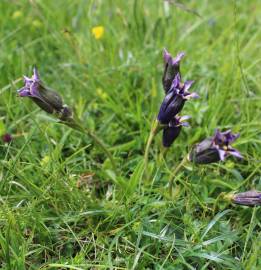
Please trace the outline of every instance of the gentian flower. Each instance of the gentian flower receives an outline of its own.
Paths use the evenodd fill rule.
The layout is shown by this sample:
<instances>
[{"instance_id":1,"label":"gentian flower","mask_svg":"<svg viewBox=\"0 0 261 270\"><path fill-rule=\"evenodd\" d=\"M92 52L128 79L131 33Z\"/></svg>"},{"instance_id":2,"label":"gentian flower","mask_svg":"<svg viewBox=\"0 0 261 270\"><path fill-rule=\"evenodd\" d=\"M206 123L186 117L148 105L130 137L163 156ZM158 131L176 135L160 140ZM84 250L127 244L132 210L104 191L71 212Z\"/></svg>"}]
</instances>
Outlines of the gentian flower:
<instances>
[{"instance_id":1,"label":"gentian flower","mask_svg":"<svg viewBox=\"0 0 261 270\"><path fill-rule=\"evenodd\" d=\"M182 109L185 103L185 101L191 98L198 98L198 95L195 93L191 93L187 90L192 86L193 82L194 81L187 81L183 84L180 80L181 80L180 74L178 73L177 73L172 83L171 87L165 97L160 108L160 110L158 116L158 120L161 124L166 125L174 118L174 116L178 114Z\"/></svg>"},{"instance_id":2,"label":"gentian flower","mask_svg":"<svg viewBox=\"0 0 261 270\"><path fill-rule=\"evenodd\" d=\"M32 99L39 107L48 113L56 113L63 114L65 107L62 100L61 96L56 92L50 89L43 85L42 81L40 79L38 72L36 68L34 68L33 72L33 76L30 78L24 76L24 80L25 86L22 88L18 90L18 95L21 97L28 97Z\"/></svg>"},{"instance_id":3,"label":"gentian flower","mask_svg":"<svg viewBox=\"0 0 261 270\"><path fill-rule=\"evenodd\" d=\"M179 117L175 116L170 122L167 127L164 127L163 132L162 142L164 147L170 147L175 140L179 135L182 128L182 126L188 126L188 123L183 121L188 119L191 117L187 116Z\"/></svg>"},{"instance_id":4,"label":"gentian flower","mask_svg":"<svg viewBox=\"0 0 261 270\"><path fill-rule=\"evenodd\" d=\"M256 206L261 205L261 193L260 191L252 190L253 191L242 192L244 193L233 194L231 199L233 203L241 205L250 206Z\"/></svg>"},{"instance_id":5,"label":"gentian flower","mask_svg":"<svg viewBox=\"0 0 261 270\"><path fill-rule=\"evenodd\" d=\"M162 82L165 93L167 93L169 90L174 79L179 72L180 70L180 63L181 59L185 56L185 53L182 52L178 53L176 57L174 59L171 55L166 49L164 49L163 54L164 61L165 65L164 71L162 79Z\"/></svg>"},{"instance_id":6,"label":"gentian flower","mask_svg":"<svg viewBox=\"0 0 261 270\"><path fill-rule=\"evenodd\" d=\"M234 156L238 158L243 158L241 154L235 149L230 146L230 144L236 140L239 136L239 134L232 134L230 130L223 132L219 132L221 131L217 130L214 136L210 138L208 138L204 140L193 148L189 156L189 160L194 162L197 164L206 164L221 161L219 160L223 161L226 157L230 155Z\"/></svg>"}]
</instances>

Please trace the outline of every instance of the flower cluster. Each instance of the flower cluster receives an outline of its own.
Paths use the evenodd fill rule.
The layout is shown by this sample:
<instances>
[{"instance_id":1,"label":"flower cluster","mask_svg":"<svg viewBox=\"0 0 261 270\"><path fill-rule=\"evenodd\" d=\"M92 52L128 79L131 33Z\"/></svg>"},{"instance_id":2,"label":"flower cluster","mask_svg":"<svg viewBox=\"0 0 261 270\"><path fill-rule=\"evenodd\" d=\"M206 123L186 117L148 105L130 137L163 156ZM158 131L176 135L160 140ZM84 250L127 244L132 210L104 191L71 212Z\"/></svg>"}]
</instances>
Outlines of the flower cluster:
<instances>
[{"instance_id":1,"label":"flower cluster","mask_svg":"<svg viewBox=\"0 0 261 270\"><path fill-rule=\"evenodd\" d=\"M190 117L186 116L182 117L178 116L187 100L199 97L197 93L190 93L189 90L195 81L188 80L183 83L181 81L180 62L185 55L183 52L179 53L174 59L165 48L164 51L164 62L165 66L162 81L163 86L165 93L165 97L160 107L157 119L163 130L163 137L162 141L164 147L170 147L175 140L179 135L183 126L188 126L188 123L183 122ZM189 155L189 160L197 164L205 164L222 161L228 156L231 155L238 158L242 158L241 154L236 149L232 148L230 144L234 142L239 136L239 134L234 134L229 130L221 132L217 129L213 137L205 139L200 143L193 147L193 148Z\"/></svg>"},{"instance_id":2,"label":"flower cluster","mask_svg":"<svg viewBox=\"0 0 261 270\"><path fill-rule=\"evenodd\" d=\"M192 98L198 98L197 93L190 93L189 90L193 83L193 81L189 81L181 82L180 63L185 54L183 52L178 54L174 59L165 49L164 51L164 59L165 67L162 82L165 93L165 97L160 108L157 119L160 126L163 130L163 138L162 142L164 147L170 147L175 140L180 134L182 126L186 126L189 124L183 121L189 118L188 116L179 117L178 115L183 108L186 101ZM217 129L212 137L204 139L204 140L194 146L190 152L187 159L184 158L181 164L176 167L174 174L169 183L170 193L172 195L172 186L175 175L184 163L188 161L198 164L204 164L215 163L220 161L224 161L226 157L231 156L238 158L243 158L239 151L233 148L231 145L239 136L239 134L234 134L229 130L222 132ZM247 206L261 206L261 192L256 190L253 190L235 194L229 194L224 196L231 202L235 204Z\"/></svg>"},{"instance_id":3,"label":"flower cluster","mask_svg":"<svg viewBox=\"0 0 261 270\"><path fill-rule=\"evenodd\" d=\"M182 126L187 126L188 124L182 121L189 118L187 116L183 117L178 116L182 109L186 101L192 98L198 98L199 96L195 93L190 93L189 90L192 85L194 81L186 81L183 83L181 82L180 63L185 54L183 52L179 53L174 59L164 48L164 62L165 66L163 75L162 80L163 87L165 92L165 97L161 105L158 115L157 119L163 128L163 147L170 147L171 145L180 133Z\"/></svg>"}]
</instances>

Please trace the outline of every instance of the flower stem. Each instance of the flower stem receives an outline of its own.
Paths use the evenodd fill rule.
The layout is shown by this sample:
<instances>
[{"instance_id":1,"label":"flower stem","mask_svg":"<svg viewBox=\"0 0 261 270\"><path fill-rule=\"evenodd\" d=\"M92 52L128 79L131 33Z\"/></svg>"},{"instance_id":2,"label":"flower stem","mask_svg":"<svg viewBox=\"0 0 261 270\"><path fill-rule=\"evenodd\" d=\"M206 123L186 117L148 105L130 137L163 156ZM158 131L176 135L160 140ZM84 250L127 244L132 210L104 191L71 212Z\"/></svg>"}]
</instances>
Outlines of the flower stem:
<instances>
[{"instance_id":1,"label":"flower stem","mask_svg":"<svg viewBox=\"0 0 261 270\"><path fill-rule=\"evenodd\" d=\"M106 154L110 161L112 165L114 171L117 172L117 168L115 162L115 161L111 153L107 148L105 144L95 135L96 134L91 131L86 129L85 130L86 132L93 140L101 149Z\"/></svg>"},{"instance_id":2,"label":"flower stem","mask_svg":"<svg viewBox=\"0 0 261 270\"><path fill-rule=\"evenodd\" d=\"M148 180L149 177L148 172L148 163L149 153L150 147L155 136L158 133L160 126L159 122L156 120L155 120L152 125L151 129L147 142L144 155L144 168L145 180Z\"/></svg>"},{"instance_id":3,"label":"flower stem","mask_svg":"<svg viewBox=\"0 0 261 270\"><path fill-rule=\"evenodd\" d=\"M187 157L186 155L183 159L174 170L169 181L169 193L172 198L172 193L173 185L176 175L181 168L187 163Z\"/></svg>"},{"instance_id":4,"label":"flower stem","mask_svg":"<svg viewBox=\"0 0 261 270\"><path fill-rule=\"evenodd\" d=\"M75 121L74 119L69 119L72 121L62 121L60 122L82 133L86 134L90 137L92 138L96 145L98 145L105 154L109 159L112 165L114 171L117 172L117 169L115 161L111 153L101 139L98 138L96 134L92 131L88 129L83 127L79 121Z\"/></svg>"}]
</instances>

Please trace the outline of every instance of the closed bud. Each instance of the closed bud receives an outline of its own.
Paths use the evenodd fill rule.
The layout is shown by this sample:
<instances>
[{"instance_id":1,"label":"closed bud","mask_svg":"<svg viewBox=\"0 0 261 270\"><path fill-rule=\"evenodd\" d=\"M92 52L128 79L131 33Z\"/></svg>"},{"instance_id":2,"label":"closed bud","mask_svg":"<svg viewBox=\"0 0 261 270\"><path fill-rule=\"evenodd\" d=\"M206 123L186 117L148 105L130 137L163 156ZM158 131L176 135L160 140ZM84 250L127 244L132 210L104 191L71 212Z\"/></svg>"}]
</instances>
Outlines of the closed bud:
<instances>
[{"instance_id":1,"label":"closed bud","mask_svg":"<svg viewBox=\"0 0 261 270\"><path fill-rule=\"evenodd\" d=\"M179 135L183 126L188 126L188 123L183 121L191 117L187 116L179 117L175 116L170 122L168 126L164 127L163 132L163 137L162 142L164 147L170 147Z\"/></svg>"},{"instance_id":2,"label":"closed bud","mask_svg":"<svg viewBox=\"0 0 261 270\"><path fill-rule=\"evenodd\" d=\"M261 204L261 193L260 191L252 190L253 191L242 192L244 193L233 194L231 197L231 201L235 204L243 205L248 206L260 206Z\"/></svg>"},{"instance_id":3,"label":"closed bud","mask_svg":"<svg viewBox=\"0 0 261 270\"><path fill-rule=\"evenodd\" d=\"M165 48L163 52L164 63L165 67L164 68L164 73L162 78L162 82L165 93L167 93L169 90L174 79L179 72L180 70L180 63L181 59L186 55L183 52L179 53L174 59L171 55Z\"/></svg>"}]
</instances>

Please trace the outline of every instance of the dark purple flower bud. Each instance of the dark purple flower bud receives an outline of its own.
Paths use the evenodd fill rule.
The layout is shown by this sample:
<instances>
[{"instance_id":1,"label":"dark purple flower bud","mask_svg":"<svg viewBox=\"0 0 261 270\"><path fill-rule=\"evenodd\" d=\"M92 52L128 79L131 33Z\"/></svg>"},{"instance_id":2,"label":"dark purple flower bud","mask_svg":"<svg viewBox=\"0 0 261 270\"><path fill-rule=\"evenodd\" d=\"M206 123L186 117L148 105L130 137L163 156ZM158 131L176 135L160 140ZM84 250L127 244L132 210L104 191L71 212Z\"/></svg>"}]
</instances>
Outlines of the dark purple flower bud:
<instances>
[{"instance_id":1,"label":"dark purple flower bud","mask_svg":"<svg viewBox=\"0 0 261 270\"><path fill-rule=\"evenodd\" d=\"M189 116L177 117L177 116L172 119L167 127L164 127L163 132L163 140L162 140L164 148L165 147L170 147L175 140L179 135L182 128L182 126L188 126L188 123L183 121L188 119L190 118Z\"/></svg>"},{"instance_id":2,"label":"dark purple flower bud","mask_svg":"<svg viewBox=\"0 0 261 270\"><path fill-rule=\"evenodd\" d=\"M165 93L167 93L169 90L174 79L179 72L180 70L180 63L181 59L185 56L185 53L181 52L174 58L171 55L166 49L164 49L163 54L164 61L165 65L164 72L162 79L162 82Z\"/></svg>"},{"instance_id":3,"label":"dark purple flower bud","mask_svg":"<svg viewBox=\"0 0 261 270\"><path fill-rule=\"evenodd\" d=\"M232 198L231 199L233 203L241 205L250 206L260 206L261 204L261 193L260 191L252 190L253 191L242 192L244 193L233 194Z\"/></svg>"},{"instance_id":4,"label":"dark purple flower bud","mask_svg":"<svg viewBox=\"0 0 261 270\"><path fill-rule=\"evenodd\" d=\"M32 99L39 107L48 113L60 113L63 109L63 103L62 99L59 94L52 90L44 86L40 79L38 72L36 68L34 68L33 72L34 72L32 77L30 78L24 76L24 80L25 86L17 91L20 97L28 97Z\"/></svg>"},{"instance_id":5,"label":"dark purple flower bud","mask_svg":"<svg viewBox=\"0 0 261 270\"><path fill-rule=\"evenodd\" d=\"M222 162L227 156L231 155L234 156L238 158L243 158L241 154L235 149L230 146L231 143L236 140L239 136L239 134L232 134L230 130L223 132L219 132L221 131L217 130L214 136L210 138L208 138L204 140L200 143L195 146L190 153L189 158L189 160L194 162L197 164L205 164L217 162L221 160Z\"/></svg>"},{"instance_id":6,"label":"dark purple flower bud","mask_svg":"<svg viewBox=\"0 0 261 270\"><path fill-rule=\"evenodd\" d=\"M196 93L192 93L188 92L189 88L193 85L193 81L187 81L183 84L181 83L180 79L180 74L178 73L175 77L173 81L170 89L166 95L162 103L158 116L158 121L162 124L163 124L167 125L174 117L176 115L181 111L185 103L185 101L191 98L198 98L198 96Z\"/></svg>"},{"instance_id":7,"label":"dark purple flower bud","mask_svg":"<svg viewBox=\"0 0 261 270\"><path fill-rule=\"evenodd\" d=\"M6 143L10 143L12 141L12 137L11 134L7 133L3 135L2 138L3 142Z\"/></svg>"}]
</instances>

